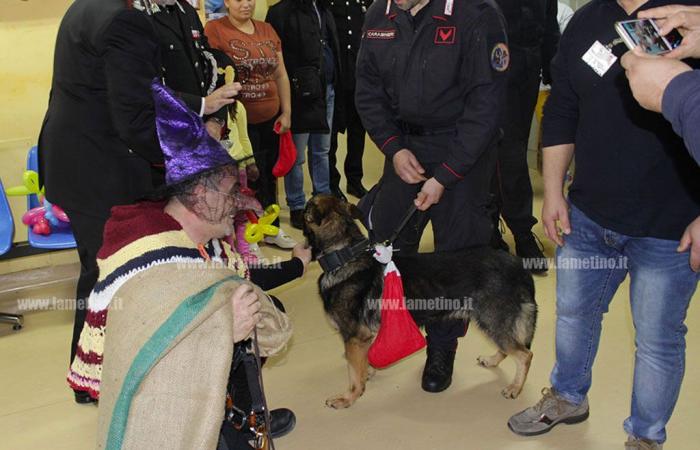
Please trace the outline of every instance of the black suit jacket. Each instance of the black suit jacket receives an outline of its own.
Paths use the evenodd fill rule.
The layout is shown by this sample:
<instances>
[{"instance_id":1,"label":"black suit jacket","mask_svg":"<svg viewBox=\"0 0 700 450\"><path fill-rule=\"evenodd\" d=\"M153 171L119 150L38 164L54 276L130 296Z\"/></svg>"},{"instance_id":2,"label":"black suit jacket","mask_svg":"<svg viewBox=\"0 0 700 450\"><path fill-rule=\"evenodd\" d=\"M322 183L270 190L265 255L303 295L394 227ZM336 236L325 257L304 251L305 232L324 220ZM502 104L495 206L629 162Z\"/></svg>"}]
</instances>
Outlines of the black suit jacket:
<instances>
[{"instance_id":1,"label":"black suit jacket","mask_svg":"<svg viewBox=\"0 0 700 450\"><path fill-rule=\"evenodd\" d=\"M161 53L161 70L164 84L175 91L180 98L194 111L199 113L202 105L202 99L224 83L224 77L216 74L217 66L234 65L224 53L211 50L207 40L197 11L186 1L180 0L178 5L162 7L160 11L153 14L152 18L159 41ZM225 121L226 117L226 107L211 115ZM206 121L210 115L202 118Z\"/></svg>"},{"instance_id":2,"label":"black suit jacket","mask_svg":"<svg viewBox=\"0 0 700 450\"><path fill-rule=\"evenodd\" d=\"M321 32L317 15L313 8L311 0L282 0L268 9L266 20L274 28L281 40L285 67L292 82L298 69L312 67L318 71L325 83L322 69L323 59L323 47L321 43ZM312 100L297 97L292 88L292 133L330 133L326 118L326 104L325 97ZM345 77L339 46L338 35L333 16L324 3L319 1L317 5L324 22L327 26L331 40L330 44L335 60L335 74L334 89L336 93L333 127L341 131L345 130L341 91Z\"/></svg>"},{"instance_id":3,"label":"black suit jacket","mask_svg":"<svg viewBox=\"0 0 700 450\"><path fill-rule=\"evenodd\" d=\"M150 84L159 75L160 61L158 42L151 20L144 12L127 8L125 0L74 0L59 26L55 52L53 77L49 104L39 139L40 174L49 200L67 209L104 218L108 217L110 208L115 205L132 203L152 190L151 163L162 163L162 155L155 129L155 116Z\"/></svg>"}]
</instances>

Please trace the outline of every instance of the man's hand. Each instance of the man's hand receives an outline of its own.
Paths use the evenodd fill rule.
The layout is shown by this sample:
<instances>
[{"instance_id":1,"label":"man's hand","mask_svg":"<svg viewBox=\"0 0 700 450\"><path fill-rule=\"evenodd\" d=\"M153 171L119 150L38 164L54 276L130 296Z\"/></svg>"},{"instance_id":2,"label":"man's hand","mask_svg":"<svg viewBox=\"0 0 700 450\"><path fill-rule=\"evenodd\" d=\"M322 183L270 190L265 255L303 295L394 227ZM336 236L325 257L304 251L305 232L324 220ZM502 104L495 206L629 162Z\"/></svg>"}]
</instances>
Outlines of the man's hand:
<instances>
[{"instance_id":1,"label":"man's hand","mask_svg":"<svg viewBox=\"0 0 700 450\"><path fill-rule=\"evenodd\" d=\"M249 181L255 182L259 177L260 174L257 165L253 163L246 166L246 175Z\"/></svg>"},{"instance_id":2,"label":"man's hand","mask_svg":"<svg viewBox=\"0 0 700 450\"><path fill-rule=\"evenodd\" d=\"M302 261L304 269L305 274L308 264L311 262L312 256L311 248L306 246L305 244L299 243L292 250L292 257L298 258Z\"/></svg>"},{"instance_id":3,"label":"man's hand","mask_svg":"<svg viewBox=\"0 0 700 450\"><path fill-rule=\"evenodd\" d=\"M233 312L234 316L233 321L234 343L247 339L257 324L260 320L260 314L261 304L252 286L248 284L241 284L234 292L231 299L233 307Z\"/></svg>"},{"instance_id":4,"label":"man's hand","mask_svg":"<svg viewBox=\"0 0 700 450\"><path fill-rule=\"evenodd\" d=\"M637 47L635 49L624 54L621 60L621 64L625 70L634 97L643 108L661 113L663 94L671 80L681 73L692 70L689 66L678 60L647 54Z\"/></svg>"},{"instance_id":5,"label":"man's hand","mask_svg":"<svg viewBox=\"0 0 700 450\"><path fill-rule=\"evenodd\" d=\"M435 178L429 178L423 185L414 202L418 210L424 211L431 207L433 204L437 204L440 200L445 190L444 186L438 182Z\"/></svg>"},{"instance_id":6,"label":"man's hand","mask_svg":"<svg viewBox=\"0 0 700 450\"><path fill-rule=\"evenodd\" d=\"M289 114L287 113L283 113L276 119L275 124L275 128L278 123L280 124L280 134L284 133L290 129L291 127L291 118Z\"/></svg>"},{"instance_id":7,"label":"man's hand","mask_svg":"<svg viewBox=\"0 0 700 450\"><path fill-rule=\"evenodd\" d=\"M674 5L669 5L638 12L638 18L653 18L660 26L660 31L662 35L668 34L671 30L675 28L683 35L683 39L680 45L675 49L663 56L667 58L683 59L691 57L696 58L700 58L700 6Z\"/></svg>"},{"instance_id":8,"label":"man's hand","mask_svg":"<svg viewBox=\"0 0 700 450\"><path fill-rule=\"evenodd\" d=\"M415 184L426 180L424 175L425 171L413 153L407 149L401 149L394 155L392 160L394 169L397 175L405 182L409 184Z\"/></svg>"},{"instance_id":9,"label":"man's hand","mask_svg":"<svg viewBox=\"0 0 700 450\"><path fill-rule=\"evenodd\" d=\"M207 120L205 124L206 129L210 136L218 141L221 139L222 131L222 126L215 120Z\"/></svg>"},{"instance_id":10,"label":"man's hand","mask_svg":"<svg viewBox=\"0 0 700 450\"><path fill-rule=\"evenodd\" d=\"M692 270L696 272L700 272L700 217L699 217L691 223L686 229L680 241L680 244L677 250L679 252L686 252L690 248L690 265Z\"/></svg>"},{"instance_id":11,"label":"man's hand","mask_svg":"<svg viewBox=\"0 0 700 450\"><path fill-rule=\"evenodd\" d=\"M544 199L541 218L546 236L553 241L559 246L564 246L564 240L562 235L568 235L571 231L569 219L569 212L567 203L563 195L559 194L558 196L545 196Z\"/></svg>"},{"instance_id":12,"label":"man's hand","mask_svg":"<svg viewBox=\"0 0 700 450\"><path fill-rule=\"evenodd\" d=\"M208 115L220 110L223 107L233 103L234 101L234 97L238 94L241 89L241 84L236 82L231 84L226 84L213 91L210 95L205 98L205 103L204 114Z\"/></svg>"}]
</instances>

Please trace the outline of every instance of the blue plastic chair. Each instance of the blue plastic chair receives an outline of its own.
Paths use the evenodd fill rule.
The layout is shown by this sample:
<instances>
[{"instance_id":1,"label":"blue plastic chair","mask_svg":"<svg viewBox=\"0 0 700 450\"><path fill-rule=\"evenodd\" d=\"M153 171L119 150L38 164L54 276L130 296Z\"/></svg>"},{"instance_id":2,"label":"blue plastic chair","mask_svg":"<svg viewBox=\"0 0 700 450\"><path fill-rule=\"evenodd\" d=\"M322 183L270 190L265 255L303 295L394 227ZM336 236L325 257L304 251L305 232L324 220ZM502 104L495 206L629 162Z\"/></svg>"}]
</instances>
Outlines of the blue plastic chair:
<instances>
[{"instance_id":1,"label":"blue plastic chair","mask_svg":"<svg viewBox=\"0 0 700 450\"><path fill-rule=\"evenodd\" d=\"M11 249L14 233L14 224L11 210L5 192L1 179L0 182L0 256L6 253Z\"/></svg>"},{"instance_id":2,"label":"blue plastic chair","mask_svg":"<svg viewBox=\"0 0 700 450\"><path fill-rule=\"evenodd\" d=\"M2 181L0 179L0 256L11 250L14 232L14 224L11 210L7 199ZM22 328L23 324L23 315L4 313L0 312L0 322L12 324L14 330L18 330Z\"/></svg>"},{"instance_id":3,"label":"blue plastic chair","mask_svg":"<svg viewBox=\"0 0 700 450\"><path fill-rule=\"evenodd\" d=\"M76 243L72 231L68 229L58 230L54 230L47 236L36 234L29 227L28 232L28 242L32 247L46 249L61 249L76 248ZM27 162L27 170L32 170L38 172L38 154L37 147L33 146L29 151ZM27 204L28 210L40 206L37 194L29 194L27 200Z\"/></svg>"}]
</instances>

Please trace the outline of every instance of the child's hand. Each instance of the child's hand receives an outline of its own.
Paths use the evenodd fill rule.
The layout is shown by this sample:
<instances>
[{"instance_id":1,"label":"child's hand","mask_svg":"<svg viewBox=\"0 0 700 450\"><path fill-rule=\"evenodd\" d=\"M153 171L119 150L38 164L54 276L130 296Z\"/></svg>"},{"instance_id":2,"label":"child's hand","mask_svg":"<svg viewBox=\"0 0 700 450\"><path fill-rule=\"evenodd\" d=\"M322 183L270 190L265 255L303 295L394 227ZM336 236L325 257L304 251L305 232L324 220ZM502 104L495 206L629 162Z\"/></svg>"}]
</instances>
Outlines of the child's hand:
<instances>
[{"instance_id":1,"label":"child's hand","mask_svg":"<svg viewBox=\"0 0 700 450\"><path fill-rule=\"evenodd\" d=\"M246 168L246 173L248 180L254 182L258 179L260 175L259 170L256 164L255 163L247 165Z\"/></svg>"}]
</instances>

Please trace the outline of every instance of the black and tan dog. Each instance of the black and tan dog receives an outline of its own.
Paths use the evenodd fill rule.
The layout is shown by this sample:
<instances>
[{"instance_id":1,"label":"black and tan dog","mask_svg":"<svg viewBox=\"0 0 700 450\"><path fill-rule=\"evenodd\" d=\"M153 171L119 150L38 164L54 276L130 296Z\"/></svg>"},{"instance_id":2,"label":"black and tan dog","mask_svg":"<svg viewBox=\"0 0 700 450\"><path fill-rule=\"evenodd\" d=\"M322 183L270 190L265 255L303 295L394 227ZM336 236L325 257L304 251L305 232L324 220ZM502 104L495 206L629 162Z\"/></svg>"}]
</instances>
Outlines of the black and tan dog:
<instances>
[{"instance_id":1,"label":"black and tan dog","mask_svg":"<svg viewBox=\"0 0 700 450\"><path fill-rule=\"evenodd\" d=\"M501 391L505 398L516 398L521 391L527 375L532 357L530 348L536 325L537 308L534 298L534 285L531 275L523 269L522 260L505 252L484 247L453 253L433 253L410 255L395 254L393 259L402 275L407 307L418 325L448 319L469 319L476 323L498 347L498 352L492 356L477 358L482 367L495 367L509 354L516 361L516 373L513 382ZM345 354L349 367L350 387L344 394L328 399L325 404L334 408L345 408L350 406L363 394L369 373L368 350L379 328L381 312L377 300L381 298L383 283L383 265L376 261L370 252L357 252L339 267L325 272L319 277L318 284L326 314L339 331L345 344ZM353 219L361 219L361 213L355 206L329 195L317 195L307 203L304 213L304 234L316 260L344 248L347 256L347 249L366 239ZM423 308L411 299L443 299L441 308ZM447 303L451 309L444 308Z\"/></svg>"}]
</instances>

